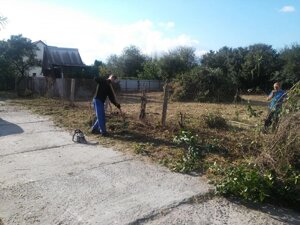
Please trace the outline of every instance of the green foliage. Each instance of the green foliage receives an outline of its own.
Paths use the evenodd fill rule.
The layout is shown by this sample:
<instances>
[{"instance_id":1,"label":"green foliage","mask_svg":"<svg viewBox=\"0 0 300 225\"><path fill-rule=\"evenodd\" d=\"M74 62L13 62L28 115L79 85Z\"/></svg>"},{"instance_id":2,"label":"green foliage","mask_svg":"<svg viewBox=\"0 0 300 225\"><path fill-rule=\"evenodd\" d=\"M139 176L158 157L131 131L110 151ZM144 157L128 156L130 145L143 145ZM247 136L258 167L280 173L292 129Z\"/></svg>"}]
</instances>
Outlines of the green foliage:
<instances>
[{"instance_id":1,"label":"green foliage","mask_svg":"<svg viewBox=\"0 0 300 225\"><path fill-rule=\"evenodd\" d=\"M172 166L174 171L183 172L185 173L190 172L196 169L197 169L197 160L201 157L202 153L197 140L198 136L193 134L191 131L181 130L178 135L174 137L173 142L179 145L183 145L185 148L185 152L182 158L178 161Z\"/></svg>"},{"instance_id":2,"label":"green foliage","mask_svg":"<svg viewBox=\"0 0 300 225\"><path fill-rule=\"evenodd\" d=\"M144 56L136 46L130 46L125 48L124 48L122 53L121 56L113 55L108 58L107 66L107 70L111 73L113 73L120 77L138 77L138 75L143 69L143 64L146 60L146 56Z\"/></svg>"},{"instance_id":3,"label":"green foliage","mask_svg":"<svg viewBox=\"0 0 300 225\"><path fill-rule=\"evenodd\" d=\"M143 63L143 68L141 72L139 72L138 77L138 78L142 79L151 80L156 80L160 79L160 69L157 60L147 60L147 61Z\"/></svg>"},{"instance_id":4,"label":"green foliage","mask_svg":"<svg viewBox=\"0 0 300 225\"><path fill-rule=\"evenodd\" d=\"M258 111L255 109L249 104L248 104L247 108L247 112L250 118L253 117L259 117L262 113L262 111Z\"/></svg>"},{"instance_id":5,"label":"green foliage","mask_svg":"<svg viewBox=\"0 0 300 225\"><path fill-rule=\"evenodd\" d=\"M289 114L297 112L300 110L300 81L296 82L293 87L289 92L286 98L285 99L285 103L284 103L281 111L282 111L281 117L282 116L286 116Z\"/></svg>"},{"instance_id":6,"label":"green foliage","mask_svg":"<svg viewBox=\"0 0 300 225\"><path fill-rule=\"evenodd\" d=\"M212 182L216 185L216 193L227 196L236 196L241 198L247 201L254 202L263 202L267 200L275 200L279 198L282 200L287 200L291 203L300 202L299 195L297 190L297 186L299 183L300 174L290 167L286 172L286 174L282 177L277 177L276 174L268 170L262 171L260 169L257 165L251 164L242 164L228 167L224 168L215 164L209 168L220 178Z\"/></svg>"},{"instance_id":7,"label":"green foliage","mask_svg":"<svg viewBox=\"0 0 300 225\"><path fill-rule=\"evenodd\" d=\"M248 47L248 52L245 57L245 61L242 66L243 73L241 78L243 82L245 88L251 88L258 87L265 91L270 83L271 78L275 75L278 70L280 72L281 66L279 59L279 55L270 45L262 44L255 44Z\"/></svg>"},{"instance_id":8,"label":"green foliage","mask_svg":"<svg viewBox=\"0 0 300 225\"><path fill-rule=\"evenodd\" d=\"M172 98L178 101L189 101L214 102L218 102L233 101L236 91L229 78L224 75L220 69L214 69L198 67L189 72L182 74L182 76L177 79L173 93Z\"/></svg>"},{"instance_id":9,"label":"green foliage","mask_svg":"<svg viewBox=\"0 0 300 225\"><path fill-rule=\"evenodd\" d=\"M280 53L280 58L282 62L283 67L281 72L277 74L276 75L273 79L273 80L278 81L276 80L281 80L284 86L286 86L291 87L292 85L300 80L300 63L299 65L300 57L300 46L299 44L295 44L290 47L287 47L283 49Z\"/></svg>"},{"instance_id":10,"label":"green foliage","mask_svg":"<svg viewBox=\"0 0 300 225\"><path fill-rule=\"evenodd\" d=\"M149 151L147 151L147 146L150 144L148 143L138 143L134 145L134 152L137 154L145 155L149 155Z\"/></svg>"},{"instance_id":11,"label":"green foliage","mask_svg":"<svg viewBox=\"0 0 300 225\"><path fill-rule=\"evenodd\" d=\"M179 47L173 50L172 50L165 54L160 58L159 62L161 73L160 72L161 77L164 81L168 81L172 80L181 74L188 72L197 66L197 59L195 55L195 51L193 48L185 47Z\"/></svg>"},{"instance_id":12,"label":"green foliage","mask_svg":"<svg viewBox=\"0 0 300 225\"><path fill-rule=\"evenodd\" d=\"M222 71L223 75L229 78L232 85L236 88L247 90L246 89L259 87L261 89L265 91L269 84L270 84L270 80L281 70L282 63L279 59L279 55L271 46L263 44L255 44L248 47L244 48L239 47L234 49L226 47L221 48L220 50L215 52L211 51L203 56L202 63L203 66L213 69L219 69Z\"/></svg>"},{"instance_id":13,"label":"green foliage","mask_svg":"<svg viewBox=\"0 0 300 225\"><path fill-rule=\"evenodd\" d=\"M35 58L36 54L37 46L33 45L30 39L26 38L21 35L15 35L17 36L12 35L11 38L6 41L2 41L0 44L0 58L1 62L0 63L1 67L0 70L4 71L3 65L9 65L10 72L12 75L21 79L27 76L28 70L32 67L40 65L40 61Z\"/></svg>"},{"instance_id":14,"label":"green foliage","mask_svg":"<svg viewBox=\"0 0 300 225\"><path fill-rule=\"evenodd\" d=\"M209 128L226 129L228 128L227 120L217 113L208 113L207 115L203 115L204 120L206 124Z\"/></svg>"}]
</instances>

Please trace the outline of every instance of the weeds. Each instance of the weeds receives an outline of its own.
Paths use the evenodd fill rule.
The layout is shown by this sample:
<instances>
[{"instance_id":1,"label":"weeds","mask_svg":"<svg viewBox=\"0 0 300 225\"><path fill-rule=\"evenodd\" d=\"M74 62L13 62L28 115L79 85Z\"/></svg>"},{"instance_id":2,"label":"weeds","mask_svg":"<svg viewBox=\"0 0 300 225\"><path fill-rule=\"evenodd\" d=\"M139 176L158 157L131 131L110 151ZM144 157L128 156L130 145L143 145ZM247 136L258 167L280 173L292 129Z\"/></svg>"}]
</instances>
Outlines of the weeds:
<instances>
[{"instance_id":1,"label":"weeds","mask_svg":"<svg viewBox=\"0 0 300 225\"><path fill-rule=\"evenodd\" d=\"M209 113L208 115L204 115L203 117L206 124L209 128L226 129L228 128L228 125L225 118L224 119L221 115L214 113Z\"/></svg>"},{"instance_id":2,"label":"weeds","mask_svg":"<svg viewBox=\"0 0 300 225\"><path fill-rule=\"evenodd\" d=\"M192 171L198 168L197 163L198 159L201 157L202 153L197 140L198 136L193 134L191 131L181 130L178 135L174 137L173 141L177 144L182 145L184 145L185 149L185 153L181 159L173 164L173 167L172 165L174 171L183 172L187 173Z\"/></svg>"},{"instance_id":3,"label":"weeds","mask_svg":"<svg viewBox=\"0 0 300 225\"><path fill-rule=\"evenodd\" d=\"M255 109L249 104L248 104L247 108L247 112L250 118L253 117L259 117L262 113L262 111L258 111Z\"/></svg>"},{"instance_id":4,"label":"weeds","mask_svg":"<svg viewBox=\"0 0 300 225\"><path fill-rule=\"evenodd\" d=\"M299 190L296 189L299 185L300 174L295 172L295 170L290 167L286 170L284 177L278 177L274 171L268 170L263 171L255 164L250 163L246 164L242 163L234 166L222 167L215 163L209 168L216 176L212 182L216 187L216 193L226 196L235 196L251 202L260 202L271 201L275 202L279 199L283 202L284 200L288 204L295 205L300 203L300 199Z\"/></svg>"}]
</instances>

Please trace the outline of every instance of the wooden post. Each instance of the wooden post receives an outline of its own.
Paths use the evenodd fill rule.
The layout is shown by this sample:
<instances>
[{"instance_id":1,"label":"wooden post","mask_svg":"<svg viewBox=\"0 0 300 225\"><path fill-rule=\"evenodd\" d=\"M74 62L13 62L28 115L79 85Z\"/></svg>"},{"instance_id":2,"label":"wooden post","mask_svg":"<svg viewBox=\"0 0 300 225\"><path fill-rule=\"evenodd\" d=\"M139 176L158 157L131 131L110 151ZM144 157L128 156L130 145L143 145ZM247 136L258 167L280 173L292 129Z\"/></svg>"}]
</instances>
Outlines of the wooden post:
<instances>
[{"instance_id":1,"label":"wooden post","mask_svg":"<svg viewBox=\"0 0 300 225\"><path fill-rule=\"evenodd\" d=\"M61 79L62 83L62 100L64 100L65 96L65 80L62 66L61 69L61 77L62 81Z\"/></svg>"},{"instance_id":2,"label":"wooden post","mask_svg":"<svg viewBox=\"0 0 300 225\"><path fill-rule=\"evenodd\" d=\"M168 104L168 83L166 82L164 86L164 96L163 103L162 118L162 127L165 127L166 123L167 108Z\"/></svg>"},{"instance_id":3,"label":"wooden post","mask_svg":"<svg viewBox=\"0 0 300 225\"><path fill-rule=\"evenodd\" d=\"M71 89L70 100L72 105L74 105L74 101L75 91L75 86L76 80L72 78L71 81Z\"/></svg>"},{"instance_id":4,"label":"wooden post","mask_svg":"<svg viewBox=\"0 0 300 225\"><path fill-rule=\"evenodd\" d=\"M147 100L146 91L144 90L142 91L141 102L141 106L139 118L141 120L145 119L146 115L146 108Z\"/></svg>"}]
</instances>

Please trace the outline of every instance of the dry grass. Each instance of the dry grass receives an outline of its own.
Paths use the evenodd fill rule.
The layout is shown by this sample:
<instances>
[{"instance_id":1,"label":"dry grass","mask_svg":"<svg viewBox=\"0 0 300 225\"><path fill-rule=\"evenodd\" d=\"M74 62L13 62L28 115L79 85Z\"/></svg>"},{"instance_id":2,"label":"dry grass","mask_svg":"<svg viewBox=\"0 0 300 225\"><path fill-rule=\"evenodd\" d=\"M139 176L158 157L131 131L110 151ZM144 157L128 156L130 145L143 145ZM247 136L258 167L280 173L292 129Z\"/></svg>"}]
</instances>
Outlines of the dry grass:
<instances>
[{"instance_id":1,"label":"dry grass","mask_svg":"<svg viewBox=\"0 0 300 225\"><path fill-rule=\"evenodd\" d=\"M110 137L104 138L94 135L88 134L88 139L96 139L102 144L108 146L112 146L118 150L133 153L142 146L144 155L149 159L167 164L177 160L183 155L183 148L174 144L172 140L180 129L179 121L183 122L185 128L191 130L199 136L199 141L204 145L209 145L228 150L228 154L213 153L206 157L206 161L243 160L256 155L260 152L261 142L264 137L255 129L260 126L267 112L265 98L264 96L242 96L245 100L241 103L237 104L219 104L184 102L186 103L170 102L168 106L167 121L167 127L163 128L160 126L161 122L162 102L162 93L147 93L148 100L146 111L146 119L143 121L138 120L140 107L140 93L124 93L118 96L122 106L122 110L125 114L125 122L116 107L108 108L107 117L107 128L111 135ZM34 98L32 99L15 99L14 102L23 105L37 113L45 115L51 116L57 125L62 126L69 130L78 128L87 133L94 118L94 113L89 101L77 102L72 107L69 102L58 100L42 98ZM227 129L211 129L206 126L203 120L203 116L209 113L217 113L226 119L226 121L238 121L234 123ZM254 110L263 112L257 117L250 117L247 106L250 103ZM183 115L181 120L180 113Z\"/></svg>"}]
</instances>

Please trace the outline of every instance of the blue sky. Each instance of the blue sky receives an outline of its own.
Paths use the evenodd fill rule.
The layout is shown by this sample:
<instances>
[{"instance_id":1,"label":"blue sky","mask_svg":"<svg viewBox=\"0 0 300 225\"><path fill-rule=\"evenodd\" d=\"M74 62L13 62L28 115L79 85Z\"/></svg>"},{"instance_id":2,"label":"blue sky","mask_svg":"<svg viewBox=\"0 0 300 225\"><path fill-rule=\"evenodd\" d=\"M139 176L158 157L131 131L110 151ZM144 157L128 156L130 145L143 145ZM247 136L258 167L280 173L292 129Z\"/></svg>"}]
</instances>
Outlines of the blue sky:
<instances>
[{"instance_id":1,"label":"blue sky","mask_svg":"<svg viewBox=\"0 0 300 225\"><path fill-rule=\"evenodd\" d=\"M6 39L13 34L22 34L33 41L42 40L47 44L56 46L78 48L85 63L90 64L96 59L105 61L110 54L121 54L124 47L135 45L140 48L143 53L150 55L160 54L181 45L194 47L199 56L210 50L217 50L224 46L233 47L245 47L255 43L264 43L272 45L276 50L295 43L300 43L300 0L158 0L73 0L0 0L0 15L8 17L9 20L4 29L0 30L0 39Z\"/></svg>"}]
</instances>

